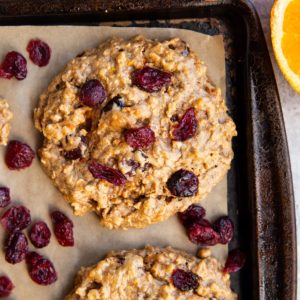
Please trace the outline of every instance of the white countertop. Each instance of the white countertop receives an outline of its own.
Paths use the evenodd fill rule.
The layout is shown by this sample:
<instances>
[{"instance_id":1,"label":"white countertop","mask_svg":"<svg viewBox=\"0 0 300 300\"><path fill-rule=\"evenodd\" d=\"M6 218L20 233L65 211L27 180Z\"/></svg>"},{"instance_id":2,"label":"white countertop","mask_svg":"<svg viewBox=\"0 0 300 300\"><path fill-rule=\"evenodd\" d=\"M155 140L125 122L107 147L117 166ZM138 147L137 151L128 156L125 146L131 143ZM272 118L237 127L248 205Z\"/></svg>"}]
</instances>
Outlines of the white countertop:
<instances>
[{"instance_id":1,"label":"white countertop","mask_svg":"<svg viewBox=\"0 0 300 300\"><path fill-rule=\"evenodd\" d=\"M297 227L300 226L300 95L293 90L287 82L277 65L274 56L271 44L270 33L270 28L269 24L271 8L273 4L274 0L252 0L257 10L261 20L266 40L268 45L269 51L272 61L280 96L281 104L283 112L288 142L291 164L293 180L296 211L296 217ZM300 299L300 230L297 230L298 262L298 295L297 299Z\"/></svg>"}]
</instances>

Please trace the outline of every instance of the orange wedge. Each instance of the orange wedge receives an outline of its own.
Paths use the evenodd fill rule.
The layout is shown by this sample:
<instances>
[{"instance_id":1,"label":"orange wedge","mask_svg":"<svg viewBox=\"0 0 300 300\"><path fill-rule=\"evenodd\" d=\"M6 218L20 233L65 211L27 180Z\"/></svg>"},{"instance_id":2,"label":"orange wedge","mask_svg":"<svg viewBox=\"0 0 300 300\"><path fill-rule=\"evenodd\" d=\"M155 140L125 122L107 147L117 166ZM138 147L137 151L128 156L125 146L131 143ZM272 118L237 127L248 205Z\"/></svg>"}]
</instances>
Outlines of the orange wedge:
<instances>
[{"instance_id":1,"label":"orange wedge","mask_svg":"<svg viewBox=\"0 0 300 300\"><path fill-rule=\"evenodd\" d=\"M271 33L272 43L276 59L280 68L290 85L300 94L300 0L276 0L273 6L271 14Z\"/></svg>"}]
</instances>

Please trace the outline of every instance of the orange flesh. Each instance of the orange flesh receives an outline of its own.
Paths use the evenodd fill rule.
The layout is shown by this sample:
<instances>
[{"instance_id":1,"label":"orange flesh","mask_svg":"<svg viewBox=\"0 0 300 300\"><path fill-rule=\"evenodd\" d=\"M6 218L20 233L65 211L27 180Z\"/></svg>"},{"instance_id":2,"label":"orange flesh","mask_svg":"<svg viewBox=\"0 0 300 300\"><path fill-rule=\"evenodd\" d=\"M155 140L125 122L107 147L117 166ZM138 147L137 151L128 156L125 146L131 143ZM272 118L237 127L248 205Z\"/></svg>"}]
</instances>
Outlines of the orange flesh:
<instances>
[{"instance_id":1,"label":"orange flesh","mask_svg":"<svg viewBox=\"0 0 300 300\"><path fill-rule=\"evenodd\" d=\"M300 75L300 0L294 0L287 6L284 17L283 26L283 37L281 42L281 46L283 51L283 53L287 60L288 64L292 71L298 75Z\"/></svg>"}]
</instances>

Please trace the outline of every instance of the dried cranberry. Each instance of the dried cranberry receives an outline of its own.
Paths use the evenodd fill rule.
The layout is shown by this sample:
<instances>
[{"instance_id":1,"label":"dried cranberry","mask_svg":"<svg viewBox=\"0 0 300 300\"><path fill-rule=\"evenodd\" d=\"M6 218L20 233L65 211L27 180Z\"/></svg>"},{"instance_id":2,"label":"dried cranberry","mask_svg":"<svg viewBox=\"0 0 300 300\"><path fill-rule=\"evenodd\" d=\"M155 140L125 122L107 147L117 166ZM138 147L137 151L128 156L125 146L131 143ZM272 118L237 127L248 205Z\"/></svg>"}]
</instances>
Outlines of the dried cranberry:
<instances>
[{"instance_id":1,"label":"dried cranberry","mask_svg":"<svg viewBox=\"0 0 300 300\"><path fill-rule=\"evenodd\" d=\"M174 196L181 197L190 197L196 195L198 191L198 180L197 176L193 173L189 171L182 169L180 169L171 175L167 182L167 186L169 190Z\"/></svg>"},{"instance_id":2,"label":"dried cranberry","mask_svg":"<svg viewBox=\"0 0 300 300\"><path fill-rule=\"evenodd\" d=\"M204 217L206 213L205 209L201 206L196 204L193 204L189 206L184 212L178 213L179 218L182 224L186 227L187 227L193 223L194 223L200 220Z\"/></svg>"},{"instance_id":3,"label":"dried cranberry","mask_svg":"<svg viewBox=\"0 0 300 300\"><path fill-rule=\"evenodd\" d=\"M51 50L48 44L44 42L39 39L33 39L31 40L30 40L27 46L27 50L29 54L29 56L32 62L40 67L46 66L49 62L51 55Z\"/></svg>"},{"instance_id":4,"label":"dried cranberry","mask_svg":"<svg viewBox=\"0 0 300 300\"><path fill-rule=\"evenodd\" d=\"M98 163L96 161L92 161L89 165L89 170L92 174L94 178L101 179L103 179L117 186L119 186L125 184L127 180L125 176L118 170Z\"/></svg>"},{"instance_id":5,"label":"dried cranberry","mask_svg":"<svg viewBox=\"0 0 300 300\"><path fill-rule=\"evenodd\" d=\"M125 105L123 98L121 96L117 95L118 96L113 97L104 107L102 110L102 112L106 112L111 111L114 104L116 104L118 107L123 108Z\"/></svg>"},{"instance_id":6,"label":"dried cranberry","mask_svg":"<svg viewBox=\"0 0 300 300\"><path fill-rule=\"evenodd\" d=\"M55 269L51 261L35 252L30 252L26 257L26 262L28 267L28 271L30 276L33 281L40 285L49 285L53 283L57 280L57 274Z\"/></svg>"},{"instance_id":7,"label":"dried cranberry","mask_svg":"<svg viewBox=\"0 0 300 300\"><path fill-rule=\"evenodd\" d=\"M187 234L190 241L196 244L200 244L206 246L211 246L215 245L219 242L220 236L212 227L210 223L207 220L203 219L199 221L195 223L194 223L187 228Z\"/></svg>"},{"instance_id":8,"label":"dried cranberry","mask_svg":"<svg viewBox=\"0 0 300 300\"><path fill-rule=\"evenodd\" d=\"M8 297L11 293L14 288L15 287L10 279L6 276L0 276L0 298L3 297Z\"/></svg>"},{"instance_id":9,"label":"dried cranberry","mask_svg":"<svg viewBox=\"0 0 300 300\"><path fill-rule=\"evenodd\" d=\"M126 143L135 149L143 149L148 147L152 145L155 141L155 134L152 130L152 129L146 126L144 127L128 129L125 131L124 135Z\"/></svg>"},{"instance_id":10,"label":"dried cranberry","mask_svg":"<svg viewBox=\"0 0 300 300\"><path fill-rule=\"evenodd\" d=\"M19 231L29 226L31 222L31 219L30 212L26 207L22 206L13 206L7 210L1 217L0 222L6 231L12 233L16 231Z\"/></svg>"},{"instance_id":11,"label":"dried cranberry","mask_svg":"<svg viewBox=\"0 0 300 300\"><path fill-rule=\"evenodd\" d=\"M26 237L23 233L19 232L15 232L8 238L5 249L5 257L6 261L12 264L15 264L20 262L25 259L25 257L28 251L28 242Z\"/></svg>"},{"instance_id":12,"label":"dried cranberry","mask_svg":"<svg viewBox=\"0 0 300 300\"><path fill-rule=\"evenodd\" d=\"M9 205L11 200L10 196L10 192L9 188L5 187L0 187L0 208L3 208Z\"/></svg>"},{"instance_id":13,"label":"dried cranberry","mask_svg":"<svg viewBox=\"0 0 300 300\"><path fill-rule=\"evenodd\" d=\"M9 79L13 77L14 75L17 80L22 80L26 78L27 74L27 62L23 55L15 51L10 51L6 56L0 67L1 72L0 73L0 77L6 78Z\"/></svg>"},{"instance_id":14,"label":"dried cranberry","mask_svg":"<svg viewBox=\"0 0 300 300\"><path fill-rule=\"evenodd\" d=\"M84 83L82 87L81 88L79 96L80 100L81 101L86 105L90 107L94 107L98 106L106 99L107 95L105 90L103 86L100 82L100 81L96 79L92 79Z\"/></svg>"},{"instance_id":15,"label":"dried cranberry","mask_svg":"<svg viewBox=\"0 0 300 300\"><path fill-rule=\"evenodd\" d=\"M246 260L245 254L238 249L235 249L230 251L225 264L223 271L226 272L230 273L239 271L244 265Z\"/></svg>"},{"instance_id":16,"label":"dried cranberry","mask_svg":"<svg viewBox=\"0 0 300 300\"><path fill-rule=\"evenodd\" d=\"M186 291L194 289L197 289L199 285L199 276L196 274L190 271L185 271L181 269L175 269L172 274L172 279L174 286L182 291Z\"/></svg>"},{"instance_id":17,"label":"dried cranberry","mask_svg":"<svg viewBox=\"0 0 300 300\"><path fill-rule=\"evenodd\" d=\"M179 141L184 141L194 136L196 132L197 128L197 122L194 108L189 108L185 113L181 119L179 121L177 125L173 126L172 135L174 140Z\"/></svg>"},{"instance_id":18,"label":"dried cranberry","mask_svg":"<svg viewBox=\"0 0 300 300\"><path fill-rule=\"evenodd\" d=\"M146 66L145 68L135 70L132 75L132 83L142 89L150 93L159 91L163 88L162 87L170 83L172 75L169 73L162 71L158 69Z\"/></svg>"},{"instance_id":19,"label":"dried cranberry","mask_svg":"<svg viewBox=\"0 0 300 300\"><path fill-rule=\"evenodd\" d=\"M8 168L12 170L18 170L26 168L30 166L35 156L35 155L34 151L30 148L30 146L24 143L17 141L10 141L7 147L6 153L5 156L5 161Z\"/></svg>"},{"instance_id":20,"label":"dried cranberry","mask_svg":"<svg viewBox=\"0 0 300 300\"><path fill-rule=\"evenodd\" d=\"M50 241L51 235L51 233L46 223L42 221L38 221L40 222L36 222L31 228L29 234L29 238L33 245L37 248L42 248L48 245Z\"/></svg>"},{"instance_id":21,"label":"dried cranberry","mask_svg":"<svg viewBox=\"0 0 300 300\"><path fill-rule=\"evenodd\" d=\"M215 221L215 222L213 225L214 230L220 234L220 241L218 241L222 244L226 244L231 241L231 240L233 237L234 229L234 225L230 218L226 216L225 217L221 217Z\"/></svg>"},{"instance_id":22,"label":"dried cranberry","mask_svg":"<svg viewBox=\"0 0 300 300\"><path fill-rule=\"evenodd\" d=\"M68 160L74 160L78 159L82 157L82 153L80 147L78 147L69 151L66 151L64 154L65 159Z\"/></svg>"},{"instance_id":23,"label":"dried cranberry","mask_svg":"<svg viewBox=\"0 0 300 300\"><path fill-rule=\"evenodd\" d=\"M68 247L69 246L74 246L73 227L73 222L67 216L62 213L58 211L55 211L51 213L51 217L54 227L54 233L57 239L58 243L62 246Z\"/></svg>"}]
</instances>

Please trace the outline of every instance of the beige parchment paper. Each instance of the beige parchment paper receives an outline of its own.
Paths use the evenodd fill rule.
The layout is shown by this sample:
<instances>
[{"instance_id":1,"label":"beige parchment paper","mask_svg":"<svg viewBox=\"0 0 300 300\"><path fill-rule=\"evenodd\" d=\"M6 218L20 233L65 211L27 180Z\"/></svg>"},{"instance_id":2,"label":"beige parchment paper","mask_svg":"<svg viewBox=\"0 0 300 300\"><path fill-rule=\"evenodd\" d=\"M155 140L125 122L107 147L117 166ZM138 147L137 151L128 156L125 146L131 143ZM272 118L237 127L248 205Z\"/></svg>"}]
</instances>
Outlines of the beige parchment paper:
<instances>
[{"instance_id":1,"label":"beige parchment paper","mask_svg":"<svg viewBox=\"0 0 300 300\"><path fill-rule=\"evenodd\" d=\"M4 163L5 148L0 146L0 185L9 186L14 204L21 203L30 209L33 221L43 219L51 228L51 221L49 217L49 211L55 207L70 216L74 222L75 242L75 248L66 248L59 246L53 234L50 245L38 252L50 258L56 268L58 275L58 281L53 285L46 287L37 285L29 278L24 261L15 265L11 265L6 262L2 250L0 254L0 274L7 274L12 280L16 287L10 299L23 300L50 300L62 299L72 287L74 276L81 266L85 266L96 263L110 250L139 248L149 244L160 246L172 246L186 251L195 254L197 246L191 243L186 236L182 227L175 216L164 222L136 230L109 230L101 227L95 214L78 217L73 216L71 209L43 171L37 157L30 168L20 171L9 171ZM0 79L0 95L8 100L14 115L10 139L17 139L27 142L33 149L37 150L43 138L33 126L33 109L37 104L40 94L48 85L52 79L64 66L69 60L86 49L96 46L103 41L114 36L119 36L127 38L140 34L161 40L178 37L186 41L198 54L208 67L208 73L213 82L221 89L225 96L225 58L223 40L221 36L212 37L191 31L176 29L137 28L116 28L100 26L95 27L81 26L23 26L19 27L0 27L0 60L9 51L15 50L21 52L26 58L28 62L28 74L26 79L22 81ZM210 194L201 204L207 209L208 219L212 221L216 216L227 214L227 178L217 185ZM32 38L39 38L45 41L51 46L52 56L48 66L40 68L31 63L26 50L27 43ZM223 260L227 253L227 247L220 245L213 247L213 254ZM0 235L1 249L5 239L4 229L0 227ZM30 244L30 250L35 248ZM2 209L0 215L6 210Z\"/></svg>"}]
</instances>

